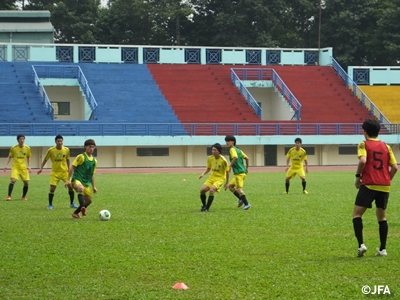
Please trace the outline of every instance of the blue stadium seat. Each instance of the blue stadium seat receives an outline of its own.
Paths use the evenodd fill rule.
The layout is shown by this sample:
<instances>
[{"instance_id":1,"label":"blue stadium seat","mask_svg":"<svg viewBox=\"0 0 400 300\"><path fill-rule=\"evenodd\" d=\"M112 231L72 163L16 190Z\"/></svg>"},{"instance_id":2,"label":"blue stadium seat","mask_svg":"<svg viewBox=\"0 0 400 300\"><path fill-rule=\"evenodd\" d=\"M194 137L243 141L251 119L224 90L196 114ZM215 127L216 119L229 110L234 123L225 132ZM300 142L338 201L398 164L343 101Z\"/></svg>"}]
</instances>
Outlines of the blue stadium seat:
<instances>
[{"instance_id":1,"label":"blue stadium seat","mask_svg":"<svg viewBox=\"0 0 400 300\"><path fill-rule=\"evenodd\" d=\"M133 132L145 135L187 135L187 133L170 106L162 94L149 71L145 65L103 64L87 64L73 64L81 68L98 105L96 119L95 121L81 121L76 123L82 124L86 122L91 123L90 134L95 134L97 123L112 123L107 130L109 134L120 131L120 129L112 127L122 123L135 123L139 125L129 129ZM0 122L23 123L37 123L56 122L49 116L33 81L32 65L57 65L57 63L4 62L2 66L2 71L0 75L0 93L6 100L8 104L3 107L3 112L0 117ZM73 124L77 121L71 121L71 128L63 128L66 134L73 132L84 136L86 132L77 132ZM45 135L48 130L44 124L43 128L38 128L36 133ZM99 135L106 129L99 126ZM149 127L144 124L154 124ZM160 124L160 126L153 125Z\"/></svg>"},{"instance_id":2,"label":"blue stadium seat","mask_svg":"<svg viewBox=\"0 0 400 300\"><path fill-rule=\"evenodd\" d=\"M0 73L0 95L5 102L2 108L2 112L0 116L0 122L5 123L47 122L52 120L51 116L49 116L35 85L33 81L31 63L19 62L1 62L2 71Z\"/></svg>"},{"instance_id":3,"label":"blue stadium seat","mask_svg":"<svg viewBox=\"0 0 400 300\"><path fill-rule=\"evenodd\" d=\"M180 124L179 120L154 81L150 73L145 65L87 64L79 64L88 82L94 96L99 105L97 113L97 120L101 122L148 123L167 123Z\"/></svg>"}]
</instances>

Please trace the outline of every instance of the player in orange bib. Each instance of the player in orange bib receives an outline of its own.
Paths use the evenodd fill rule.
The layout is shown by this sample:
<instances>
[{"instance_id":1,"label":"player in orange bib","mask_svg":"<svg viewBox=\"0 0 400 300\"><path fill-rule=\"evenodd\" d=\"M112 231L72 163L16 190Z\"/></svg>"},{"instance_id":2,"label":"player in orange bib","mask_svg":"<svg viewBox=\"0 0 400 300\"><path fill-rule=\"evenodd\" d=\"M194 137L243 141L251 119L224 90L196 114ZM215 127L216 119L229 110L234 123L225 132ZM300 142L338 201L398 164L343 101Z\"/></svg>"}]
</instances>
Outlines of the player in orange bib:
<instances>
[{"instance_id":1,"label":"player in orange bib","mask_svg":"<svg viewBox=\"0 0 400 300\"><path fill-rule=\"evenodd\" d=\"M355 177L355 186L358 190L353 211L353 228L358 244L357 256L362 258L367 250L363 238L363 227L362 216L368 208L372 208L372 202L375 201L376 211L376 215L379 226L379 230L380 246L377 250L377 256L387 256L386 245L388 230L388 225L386 217L386 209L388 204L391 182L396 173L398 168L396 159L390 146L381 141L377 138L381 127L379 121L372 119L366 119L362 126L364 133L365 141L359 142L357 154L359 160Z\"/></svg>"}]
</instances>

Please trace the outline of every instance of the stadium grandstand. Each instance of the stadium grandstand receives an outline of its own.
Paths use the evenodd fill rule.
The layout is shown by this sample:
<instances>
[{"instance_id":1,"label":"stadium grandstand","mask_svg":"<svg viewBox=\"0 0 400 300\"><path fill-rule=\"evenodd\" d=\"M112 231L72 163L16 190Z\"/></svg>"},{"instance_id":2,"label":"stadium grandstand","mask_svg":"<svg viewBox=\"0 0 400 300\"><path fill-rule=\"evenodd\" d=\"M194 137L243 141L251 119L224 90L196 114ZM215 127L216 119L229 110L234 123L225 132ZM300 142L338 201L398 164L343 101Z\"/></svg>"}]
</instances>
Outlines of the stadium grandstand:
<instances>
[{"instance_id":1,"label":"stadium grandstand","mask_svg":"<svg viewBox=\"0 0 400 300\"><path fill-rule=\"evenodd\" d=\"M64 135L65 145L71 148L73 156L80 153L85 139L93 137L98 145L96 156L100 167L189 167L204 166L205 157L210 154L209 146L217 142L224 144L224 135L231 134L237 136L238 144L250 157L250 166L285 166L285 153L293 144L296 137L303 137L303 146L307 151L310 165L351 165L356 163L356 144L363 139L361 124L367 118L376 118L382 123L381 139L392 145L398 144L398 118L397 107L393 102L398 97L400 76L390 76L392 82L384 86L373 78L377 68L353 68L347 73L334 58L333 48L305 49L189 47L118 45L72 45L25 42L15 43L0 43L0 94L3 112L0 119L1 160L5 161L10 146L16 144L16 135L25 134L27 143L32 149L32 168L38 168L49 146L53 146L55 134ZM398 70L385 70L395 75ZM395 152L399 152L398 147L393 147Z\"/></svg>"}]
</instances>

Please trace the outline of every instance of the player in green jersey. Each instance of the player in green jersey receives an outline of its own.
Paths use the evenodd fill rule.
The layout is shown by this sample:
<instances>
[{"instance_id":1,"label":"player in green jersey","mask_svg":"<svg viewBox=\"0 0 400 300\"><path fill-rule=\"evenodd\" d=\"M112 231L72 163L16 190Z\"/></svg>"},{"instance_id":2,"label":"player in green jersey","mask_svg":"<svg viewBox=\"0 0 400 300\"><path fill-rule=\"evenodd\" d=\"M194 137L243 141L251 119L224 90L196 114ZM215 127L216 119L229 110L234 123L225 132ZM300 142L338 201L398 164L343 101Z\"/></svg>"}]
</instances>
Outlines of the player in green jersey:
<instances>
[{"instance_id":1,"label":"player in green jersey","mask_svg":"<svg viewBox=\"0 0 400 300\"><path fill-rule=\"evenodd\" d=\"M65 184L66 188L70 183L74 189L78 193L79 207L72 213L72 217L77 218L81 218L80 213L84 216L86 216L87 207L92 203L92 196L90 186L92 186L93 192L97 194L97 189L95 185L95 180L94 175L96 171L97 164L97 160L93 157L93 153L95 149L96 145L94 139L87 139L84 144L85 152L78 155L75 159L72 164L72 168L70 168L67 182Z\"/></svg>"},{"instance_id":2,"label":"player in green jersey","mask_svg":"<svg viewBox=\"0 0 400 300\"><path fill-rule=\"evenodd\" d=\"M234 178L224 187L229 189L238 199L238 207L240 207L244 204L243 210L248 210L251 206L248 202L245 194L243 190L244 181L248 173L249 160L246 154L240 149L236 145L236 138L231 135L227 135L225 138L226 145L229 147L229 157L230 161L229 170L233 170Z\"/></svg>"}]
</instances>

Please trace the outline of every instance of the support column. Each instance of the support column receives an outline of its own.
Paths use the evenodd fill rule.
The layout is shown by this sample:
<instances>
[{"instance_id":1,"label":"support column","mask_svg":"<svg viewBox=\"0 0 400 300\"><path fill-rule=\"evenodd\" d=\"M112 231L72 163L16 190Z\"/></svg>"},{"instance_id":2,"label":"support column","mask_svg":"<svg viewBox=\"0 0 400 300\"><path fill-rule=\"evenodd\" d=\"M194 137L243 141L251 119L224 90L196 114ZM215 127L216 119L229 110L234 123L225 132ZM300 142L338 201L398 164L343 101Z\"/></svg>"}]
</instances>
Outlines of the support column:
<instances>
[{"instance_id":1,"label":"support column","mask_svg":"<svg viewBox=\"0 0 400 300\"><path fill-rule=\"evenodd\" d=\"M328 160L329 154L329 150L330 146L328 145L319 145L321 146L316 146L316 152L318 151L320 154L320 158L319 165L324 166L329 164L329 158Z\"/></svg>"},{"instance_id":2,"label":"support column","mask_svg":"<svg viewBox=\"0 0 400 300\"><path fill-rule=\"evenodd\" d=\"M264 166L264 145L255 145L254 147L254 151L253 155L254 159L253 160L253 164L249 164L252 166L257 167Z\"/></svg>"},{"instance_id":3,"label":"support column","mask_svg":"<svg viewBox=\"0 0 400 300\"><path fill-rule=\"evenodd\" d=\"M184 166L187 167L193 167L193 156L194 146L186 146L185 153L185 157Z\"/></svg>"},{"instance_id":4,"label":"support column","mask_svg":"<svg viewBox=\"0 0 400 300\"><path fill-rule=\"evenodd\" d=\"M115 149L115 167L120 168L124 166L122 166L123 152L122 154L123 150L123 147L121 146L116 146Z\"/></svg>"}]
</instances>

